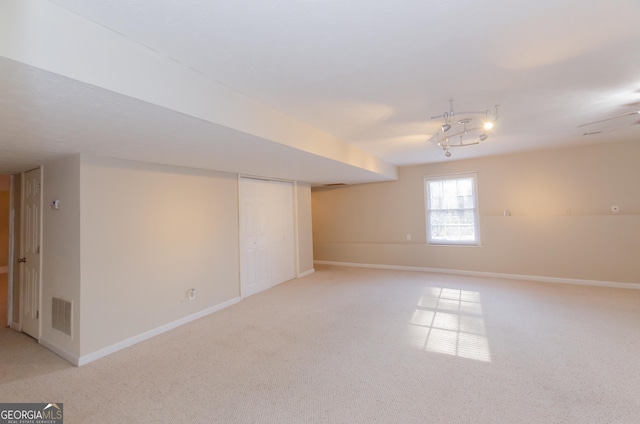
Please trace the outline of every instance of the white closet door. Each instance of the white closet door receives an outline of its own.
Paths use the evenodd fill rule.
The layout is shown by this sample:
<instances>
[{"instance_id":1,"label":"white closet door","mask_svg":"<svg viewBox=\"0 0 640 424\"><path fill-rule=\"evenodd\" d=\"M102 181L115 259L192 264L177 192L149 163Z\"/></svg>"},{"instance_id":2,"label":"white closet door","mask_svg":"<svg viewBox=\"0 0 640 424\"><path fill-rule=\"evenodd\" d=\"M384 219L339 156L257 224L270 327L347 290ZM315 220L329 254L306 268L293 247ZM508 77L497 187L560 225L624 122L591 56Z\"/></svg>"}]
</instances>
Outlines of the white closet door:
<instances>
[{"instance_id":1,"label":"white closet door","mask_svg":"<svg viewBox=\"0 0 640 424\"><path fill-rule=\"evenodd\" d=\"M270 220L271 248L272 267L271 272L272 285L276 285L289 280L295 277L294 258L295 254L294 239L293 188L291 183L272 181L271 194L272 215Z\"/></svg>"},{"instance_id":2,"label":"white closet door","mask_svg":"<svg viewBox=\"0 0 640 424\"><path fill-rule=\"evenodd\" d=\"M269 268L268 229L267 224L269 212L268 205L261 191L257 180L246 179L242 178L240 182L240 211L241 281L242 295L246 297L271 287L270 266Z\"/></svg>"},{"instance_id":3,"label":"white closet door","mask_svg":"<svg viewBox=\"0 0 640 424\"><path fill-rule=\"evenodd\" d=\"M242 296L246 297L264 290L295 277L295 266L293 194L293 184L288 182L262 180L247 178L241 178L239 184L240 211L241 279L241 286Z\"/></svg>"}]
</instances>

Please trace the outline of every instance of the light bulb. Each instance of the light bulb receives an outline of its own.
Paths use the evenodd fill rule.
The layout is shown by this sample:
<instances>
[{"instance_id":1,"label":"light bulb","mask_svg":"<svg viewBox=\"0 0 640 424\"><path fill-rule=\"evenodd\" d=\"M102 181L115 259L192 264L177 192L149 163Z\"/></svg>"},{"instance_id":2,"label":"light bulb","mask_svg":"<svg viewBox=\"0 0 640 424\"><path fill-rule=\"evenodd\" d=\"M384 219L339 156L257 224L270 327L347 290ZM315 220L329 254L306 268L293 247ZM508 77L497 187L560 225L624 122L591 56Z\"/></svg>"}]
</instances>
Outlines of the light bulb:
<instances>
[{"instance_id":1,"label":"light bulb","mask_svg":"<svg viewBox=\"0 0 640 424\"><path fill-rule=\"evenodd\" d=\"M483 126L484 128L484 129L488 130L492 129L494 125L493 122L489 121L485 121Z\"/></svg>"}]
</instances>

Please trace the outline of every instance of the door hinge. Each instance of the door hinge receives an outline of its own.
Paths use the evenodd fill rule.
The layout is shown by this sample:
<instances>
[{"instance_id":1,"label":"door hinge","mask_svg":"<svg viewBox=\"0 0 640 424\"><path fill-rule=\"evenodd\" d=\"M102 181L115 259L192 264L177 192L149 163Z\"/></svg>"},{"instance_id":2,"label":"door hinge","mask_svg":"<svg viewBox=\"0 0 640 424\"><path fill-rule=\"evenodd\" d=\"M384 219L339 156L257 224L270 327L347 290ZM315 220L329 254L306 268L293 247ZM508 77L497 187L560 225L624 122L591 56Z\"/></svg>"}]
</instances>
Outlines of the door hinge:
<instances>
[{"instance_id":1,"label":"door hinge","mask_svg":"<svg viewBox=\"0 0 640 424\"><path fill-rule=\"evenodd\" d=\"M36 319L39 319L39 311L36 311Z\"/></svg>"}]
</instances>

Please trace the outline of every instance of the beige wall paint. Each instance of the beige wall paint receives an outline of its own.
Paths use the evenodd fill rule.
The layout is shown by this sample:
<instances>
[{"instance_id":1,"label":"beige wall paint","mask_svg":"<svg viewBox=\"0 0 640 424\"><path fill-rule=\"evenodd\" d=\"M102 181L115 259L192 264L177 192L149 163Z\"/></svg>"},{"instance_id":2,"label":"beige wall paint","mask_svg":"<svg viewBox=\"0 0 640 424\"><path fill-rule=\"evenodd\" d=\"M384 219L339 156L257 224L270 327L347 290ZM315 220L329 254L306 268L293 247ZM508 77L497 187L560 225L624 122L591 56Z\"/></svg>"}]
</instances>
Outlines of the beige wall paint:
<instances>
[{"instance_id":1,"label":"beige wall paint","mask_svg":"<svg viewBox=\"0 0 640 424\"><path fill-rule=\"evenodd\" d=\"M82 358L132 338L239 297L239 243L237 175L81 155L74 155L43 166L43 240L42 341L71 358ZM300 272L313 270L310 184L300 183L296 185L298 249ZM73 302L73 338L51 329L51 299L54 295ZM189 301L186 294L190 288L196 288L196 300ZM50 202L57 199L62 203L59 211L49 208Z\"/></svg>"},{"instance_id":2,"label":"beige wall paint","mask_svg":"<svg viewBox=\"0 0 640 424\"><path fill-rule=\"evenodd\" d=\"M528 275L535 276L634 283L640 283L640 269L635 265L640 248L640 168L638 164L640 143L617 143L535 152L401 168L399 181L332 188L313 189L313 234L315 260L408 266ZM423 177L428 176L478 171L479 204L481 220L482 247L433 246L426 244L426 228L424 210ZM621 215L610 215L611 205L620 205ZM504 209L511 211L512 217L502 217ZM412 241L406 241L406 234L412 234Z\"/></svg>"},{"instance_id":3,"label":"beige wall paint","mask_svg":"<svg viewBox=\"0 0 640 424\"><path fill-rule=\"evenodd\" d=\"M296 199L297 237L298 259L298 274L304 274L312 271L314 266L313 261L312 220L311 209L311 191L310 184L301 182L296 182Z\"/></svg>"},{"instance_id":4,"label":"beige wall paint","mask_svg":"<svg viewBox=\"0 0 640 424\"><path fill-rule=\"evenodd\" d=\"M82 254L81 355L87 355L126 339L230 300L239 297L238 204L236 175L84 156L81 161L81 236ZM196 288L196 300L189 301L186 294L190 288Z\"/></svg>"},{"instance_id":5,"label":"beige wall paint","mask_svg":"<svg viewBox=\"0 0 640 424\"><path fill-rule=\"evenodd\" d=\"M74 155L43 165L43 196L42 213L43 225L42 256L41 325L41 340L73 356L80 356L80 327L82 318L80 315L81 297L80 208L80 155ZM72 337L52 328L51 313L52 297L58 297L72 302ZM49 206L52 200L60 200L60 210L54 210Z\"/></svg>"}]
</instances>

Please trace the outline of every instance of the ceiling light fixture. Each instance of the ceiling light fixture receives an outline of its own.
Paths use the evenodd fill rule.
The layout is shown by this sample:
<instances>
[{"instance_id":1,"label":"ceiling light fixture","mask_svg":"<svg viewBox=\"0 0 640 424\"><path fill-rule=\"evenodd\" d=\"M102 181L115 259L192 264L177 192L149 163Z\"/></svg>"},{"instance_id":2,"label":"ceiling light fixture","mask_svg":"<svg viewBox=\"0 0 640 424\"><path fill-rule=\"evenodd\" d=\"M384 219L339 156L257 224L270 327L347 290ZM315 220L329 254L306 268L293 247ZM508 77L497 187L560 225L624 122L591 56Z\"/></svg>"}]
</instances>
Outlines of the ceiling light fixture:
<instances>
[{"instance_id":1,"label":"ceiling light fixture","mask_svg":"<svg viewBox=\"0 0 640 424\"><path fill-rule=\"evenodd\" d=\"M450 99L450 110L441 115L431 116L430 120L443 119L444 121L441 127L442 133L447 132L453 128L453 125L456 125L454 133L441 137L439 132L430 137L429 141L434 141L443 149L446 157L451 157L451 153L449 149L455 147L464 147L478 144L488 138L488 131L493 129L498 118L498 105L493 106L495 113L491 114L489 109L482 111L455 112L453 106L453 99ZM470 133L480 132L476 141L469 141L465 142L465 139ZM456 144L451 144L450 139L459 135L460 141ZM482 122L475 126L470 126L474 122L474 118ZM458 119L452 119L458 115ZM477 117L482 115L482 119Z\"/></svg>"}]
</instances>

